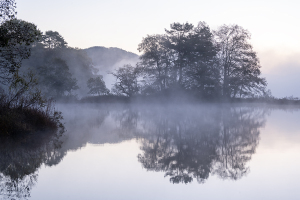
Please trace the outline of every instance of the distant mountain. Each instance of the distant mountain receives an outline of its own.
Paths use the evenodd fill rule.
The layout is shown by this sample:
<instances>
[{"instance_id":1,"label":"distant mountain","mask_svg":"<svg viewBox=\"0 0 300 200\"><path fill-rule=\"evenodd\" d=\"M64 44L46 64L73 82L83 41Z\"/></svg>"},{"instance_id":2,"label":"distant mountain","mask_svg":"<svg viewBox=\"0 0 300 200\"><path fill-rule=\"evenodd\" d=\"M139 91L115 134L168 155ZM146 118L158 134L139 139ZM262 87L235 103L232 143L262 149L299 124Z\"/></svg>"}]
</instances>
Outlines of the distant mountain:
<instances>
[{"instance_id":1,"label":"distant mountain","mask_svg":"<svg viewBox=\"0 0 300 200\"><path fill-rule=\"evenodd\" d=\"M91 59L95 67L95 68L99 69L100 74L102 74L108 71L111 71L117 68L121 67L125 64L134 64L139 61L138 60L139 56L136 54L123 50L119 48L113 47L108 48L100 46L94 46L96 47L91 47L84 50Z\"/></svg>"},{"instance_id":2,"label":"distant mountain","mask_svg":"<svg viewBox=\"0 0 300 200\"><path fill-rule=\"evenodd\" d=\"M95 68L99 70L98 73L99 75L103 75L103 77L107 87L110 89L115 82L115 77L108 73L113 71L118 68L121 67L126 64L130 64L134 66L138 62L139 58L139 56L138 55L131 52L126 51L119 48L113 47L108 48L100 46L94 46L96 47L92 47L85 49L83 49L86 53L88 57L90 57L93 63Z\"/></svg>"}]
</instances>

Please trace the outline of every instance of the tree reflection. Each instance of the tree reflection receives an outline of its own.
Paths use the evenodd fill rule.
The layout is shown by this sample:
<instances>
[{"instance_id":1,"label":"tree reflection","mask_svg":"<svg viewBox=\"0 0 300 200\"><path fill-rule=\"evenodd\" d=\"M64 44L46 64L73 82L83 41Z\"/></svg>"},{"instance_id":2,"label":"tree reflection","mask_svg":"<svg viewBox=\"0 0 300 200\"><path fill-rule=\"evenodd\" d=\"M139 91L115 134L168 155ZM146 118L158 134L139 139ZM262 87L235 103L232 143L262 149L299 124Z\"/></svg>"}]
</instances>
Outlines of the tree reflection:
<instances>
[{"instance_id":1,"label":"tree reflection","mask_svg":"<svg viewBox=\"0 0 300 200\"><path fill-rule=\"evenodd\" d=\"M129 139L133 137L137 132L139 128L138 124L139 116L139 110L134 108L125 107L120 110L117 110L117 111L113 113L113 117L116 122L116 129L118 134L120 138L125 139Z\"/></svg>"},{"instance_id":2,"label":"tree reflection","mask_svg":"<svg viewBox=\"0 0 300 200\"><path fill-rule=\"evenodd\" d=\"M214 167L214 172L220 177L224 179L230 178L235 180L240 178L249 172L249 168L245 164L250 160L252 155L253 155L258 144L260 131L259 130L264 124L264 116L265 112L257 109L232 109L230 110L224 110L221 115L222 115L222 121L220 133L219 138L219 143L217 151L218 153L218 161Z\"/></svg>"},{"instance_id":3,"label":"tree reflection","mask_svg":"<svg viewBox=\"0 0 300 200\"><path fill-rule=\"evenodd\" d=\"M62 135L62 130L57 132L35 133L29 136L14 138L1 138L0 143L0 195L6 199L26 199L30 197L31 190L37 181L38 175L37 169L44 163L51 166L59 163L64 155L60 155L58 151L61 147L62 143L60 139Z\"/></svg>"},{"instance_id":4,"label":"tree reflection","mask_svg":"<svg viewBox=\"0 0 300 200\"><path fill-rule=\"evenodd\" d=\"M258 144L259 136L259 130L264 124L264 120L265 112L258 109L246 108L202 108L198 110L193 110L179 109L170 111L166 110L158 114L154 111L149 113L145 112L141 115L140 123L143 124L144 129L141 133L142 153L138 155L138 159L147 170L154 171L165 171L165 176L169 176L172 183L188 183L196 179L199 183L203 183L208 178L210 174L215 174L224 179L231 179L236 180L248 173L249 169L246 165L253 155Z\"/></svg>"}]
</instances>

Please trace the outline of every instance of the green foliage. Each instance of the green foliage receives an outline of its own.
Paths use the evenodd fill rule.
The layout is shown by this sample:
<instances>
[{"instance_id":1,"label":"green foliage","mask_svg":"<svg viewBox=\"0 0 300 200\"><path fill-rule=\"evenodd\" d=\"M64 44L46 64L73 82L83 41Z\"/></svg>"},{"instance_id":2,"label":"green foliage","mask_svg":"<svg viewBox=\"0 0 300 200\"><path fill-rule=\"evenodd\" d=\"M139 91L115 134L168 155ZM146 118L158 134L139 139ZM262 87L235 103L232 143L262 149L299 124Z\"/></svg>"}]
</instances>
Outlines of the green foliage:
<instances>
[{"instance_id":1,"label":"green foliage","mask_svg":"<svg viewBox=\"0 0 300 200\"><path fill-rule=\"evenodd\" d=\"M90 78L87 83L88 88L90 89L88 93L88 94L92 94L94 95L96 94L101 95L105 94L105 95L109 93L109 90L106 88L105 83L103 80L103 76L98 76L94 78Z\"/></svg>"}]
</instances>

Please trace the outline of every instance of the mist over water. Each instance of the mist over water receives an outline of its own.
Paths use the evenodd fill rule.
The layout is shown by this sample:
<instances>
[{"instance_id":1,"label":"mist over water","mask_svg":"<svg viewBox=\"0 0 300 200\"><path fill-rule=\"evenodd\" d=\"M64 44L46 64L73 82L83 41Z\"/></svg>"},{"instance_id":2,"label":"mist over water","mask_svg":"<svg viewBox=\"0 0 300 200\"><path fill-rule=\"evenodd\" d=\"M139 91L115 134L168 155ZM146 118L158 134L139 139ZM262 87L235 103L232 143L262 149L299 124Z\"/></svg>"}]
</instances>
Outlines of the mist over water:
<instances>
[{"instance_id":1,"label":"mist over water","mask_svg":"<svg viewBox=\"0 0 300 200\"><path fill-rule=\"evenodd\" d=\"M57 109L63 112L65 127L67 131L53 143L51 139L41 143L35 148L29 149L25 146L15 144L19 147L11 151L9 145L2 146L1 160L6 164L1 169L1 198L13 197L20 197L34 199L47 198L47 188L64 187L60 184L67 184L65 191L57 188L48 198L64 199L68 193L75 200L79 194L88 193L88 199L96 199L100 196L112 199L119 199L121 194L127 200L137 196L119 185L125 184L142 192L147 193L154 199L163 199L156 193L147 191L154 187L161 192L165 188L164 197L179 199L180 195L175 188L180 188L191 199L195 199L200 190L213 199L217 199L219 194L209 194L202 190L221 189L225 195L229 195L231 190L241 189L242 192L233 199L240 199L242 194L248 193L246 188L253 191L259 188L253 183L259 180L263 182L260 187L269 192L269 188L264 186L274 179L272 172L276 172L279 179L276 183L272 183L274 188L281 187L280 179L284 177L290 186L290 199L296 199L299 195L292 184L299 173L295 171L300 165L299 161L294 161L300 140L299 126L295 119L300 113L298 108L289 106L285 107L239 104L173 104L164 105L148 104L58 104ZM262 199L276 199L273 194L266 195L262 198L256 194L251 194L251 198ZM288 172L284 170L280 160L294 165ZM287 190L276 190L276 196L286 195ZM106 188L101 195L96 192L98 187ZM274 161L272 152L277 152L278 156ZM89 182L93 183L87 187L80 188ZM120 192L116 195L110 187ZM50 147L58 142L62 145ZM222 187L227 187L227 191L223 191ZM284 120L278 120L284 115ZM27 169L27 162L31 168ZM283 151L285 156L281 157ZM265 177L262 181L260 177Z\"/></svg>"},{"instance_id":2,"label":"mist over water","mask_svg":"<svg viewBox=\"0 0 300 200\"><path fill-rule=\"evenodd\" d=\"M183 199L278 200L299 200L300 154L300 101L297 87L299 67L299 53L296 40L297 30L289 27L294 21L283 16L285 12L294 10L280 4L260 3L260 7L229 2L216 4L191 2L173 2L171 10L169 2L145 4L136 1L132 7L129 2L107 3L83 3L105 12L93 12L74 0L71 6L60 6L47 22L36 21L36 16L44 20L49 6L40 6L27 8L35 19L17 15L17 0L0 0L0 200L31 199L35 200L70 199L74 200L91 199L169 200ZM69 30L74 34L81 34L79 41L88 43L74 46ZM280 14L283 26L278 29L278 21L269 11ZM214 7L216 11L197 12L204 7ZM74 19L69 11L76 13L85 25ZM72 23L63 23L66 15ZM86 18L91 12L99 16ZM37 15L33 12L43 10L44 14ZM55 22L56 26L49 26L50 21Z\"/></svg>"}]
</instances>

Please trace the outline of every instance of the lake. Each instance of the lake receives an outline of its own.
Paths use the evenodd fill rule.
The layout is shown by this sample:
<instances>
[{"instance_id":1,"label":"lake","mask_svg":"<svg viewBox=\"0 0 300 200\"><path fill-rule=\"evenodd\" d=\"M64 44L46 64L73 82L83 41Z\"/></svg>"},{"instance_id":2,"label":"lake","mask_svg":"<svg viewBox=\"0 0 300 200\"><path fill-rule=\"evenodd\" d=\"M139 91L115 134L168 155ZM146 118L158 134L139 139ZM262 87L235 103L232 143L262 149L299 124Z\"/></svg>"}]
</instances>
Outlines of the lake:
<instances>
[{"instance_id":1,"label":"lake","mask_svg":"<svg viewBox=\"0 0 300 200\"><path fill-rule=\"evenodd\" d=\"M269 200L279 200L283 199L296 200L300 199L299 181L300 173L300 106L281 106L257 104L174 104L161 105L153 104L104 104L57 104L56 109L62 112L66 131L62 136L58 134L39 138L24 139L14 143L10 142L2 142L0 157L0 199L30 199L34 200L73 199L126 199L130 200L177 199L192 199Z\"/></svg>"}]
</instances>

